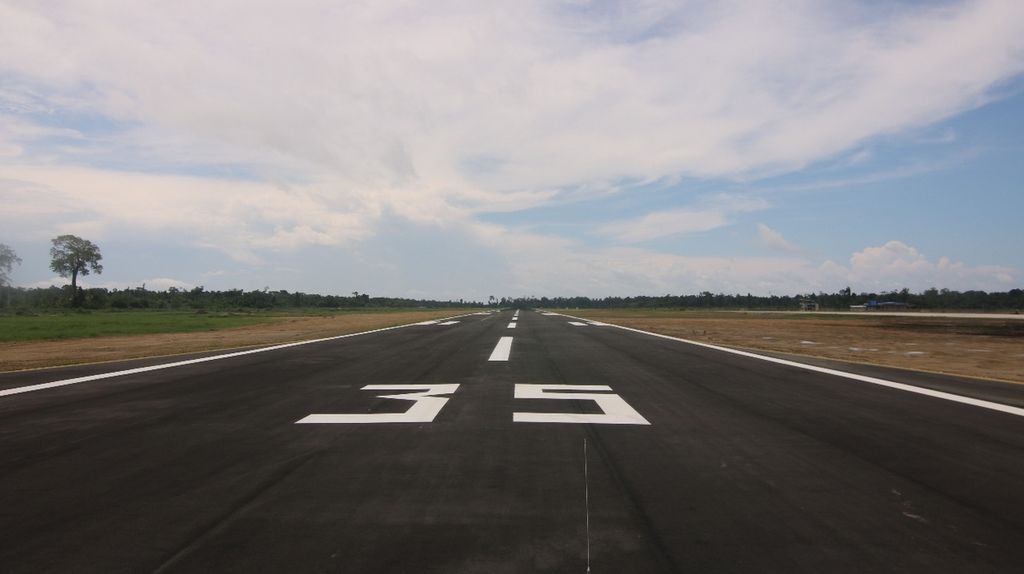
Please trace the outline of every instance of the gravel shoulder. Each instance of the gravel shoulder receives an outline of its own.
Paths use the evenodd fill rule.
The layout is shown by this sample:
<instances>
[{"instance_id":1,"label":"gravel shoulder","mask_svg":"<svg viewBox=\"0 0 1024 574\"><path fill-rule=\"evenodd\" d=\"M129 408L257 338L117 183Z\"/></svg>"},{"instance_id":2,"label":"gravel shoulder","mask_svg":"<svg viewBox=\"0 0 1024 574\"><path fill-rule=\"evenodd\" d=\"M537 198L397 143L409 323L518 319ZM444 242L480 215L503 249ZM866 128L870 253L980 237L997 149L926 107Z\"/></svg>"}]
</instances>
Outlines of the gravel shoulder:
<instances>
[{"instance_id":1,"label":"gravel shoulder","mask_svg":"<svg viewBox=\"0 0 1024 574\"><path fill-rule=\"evenodd\" d=\"M889 316L854 314L838 315L816 314L783 314L649 310L564 310L560 312L686 339L752 350L756 350L992 380L1024 383L1024 322L1018 319L935 314L916 316L905 314Z\"/></svg>"}]
</instances>

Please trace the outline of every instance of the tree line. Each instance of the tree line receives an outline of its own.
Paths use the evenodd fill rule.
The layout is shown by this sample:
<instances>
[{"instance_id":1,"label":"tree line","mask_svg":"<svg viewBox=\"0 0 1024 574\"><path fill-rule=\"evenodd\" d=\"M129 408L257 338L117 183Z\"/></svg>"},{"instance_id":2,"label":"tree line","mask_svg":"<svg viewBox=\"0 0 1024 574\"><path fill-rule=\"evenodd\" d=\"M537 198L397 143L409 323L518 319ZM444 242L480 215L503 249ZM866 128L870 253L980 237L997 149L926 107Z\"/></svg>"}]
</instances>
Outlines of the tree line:
<instances>
[{"instance_id":1,"label":"tree line","mask_svg":"<svg viewBox=\"0 0 1024 574\"><path fill-rule=\"evenodd\" d=\"M10 286L9 275L15 265L20 265L22 261L9 246L0 243L0 308L17 309L56 309L66 307L89 309L185 309L206 310L301 308L396 308L419 307L440 308L484 305L476 302L427 300L387 297L373 297L353 291L352 296L321 295L298 292L260 290L246 291L239 289L220 291L208 291L203 287L184 289L171 287L163 291L148 290L145 286L124 289L84 288L78 284L78 277L103 273L102 255L98 246L91 241L72 235L61 235L51 240L51 270L71 281L66 287L20 288Z\"/></svg>"},{"instance_id":2,"label":"tree line","mask_svg":"<svg viewBox=\"0 0 1024 574\"><path fill-rule=\"evenodd\" d=\"M916 310L1024 311L1024 290L1014 289L1007 292L961 291L929 289L917 294L904 289L898 291L853 293L849 288L833 293L763 296L704 292L690 295L640 296L595 298L585 297L511 297L493 298L486 302L461 299L444 301L390 297L373 297L355 292L350 295L328 295L280 290L208 290L203 287L188 289L171 288L158 291L142 287L119 289L94 288L82 289L75 306L85 309L243 310L302 309L411 308L416 307L439 308L474 307L509 308L612 308L716 310L797 310L802 300L816 301L822 310L848 310L850 305L864 304L869 301L888 301L904 303ZM0 286L0 308L32 310L59 309L69 307L69 287L21 288Z\"/></svg>"},{"instance_id":3,"label":"tree line","mask_svg":"<svg viewBox=\"0 0 1024 574\"><path fill-rule=\"evenodd\" d=\"M892 291L855 293L848 287L835 293L817 293L765 296L703 292L689 295L641 296L595 298L585 297L527 297L501 300L499 305L532 308L643 308L706 309L794 310L799 308L802 300L815 301L821 310L849 310L851 305L859 305L872 301L905 303L910 309L933 310L998 310L1017 311L1024 310L1024 289L1014 289L1006 292L964 291L931 288L919 293L914 293L905 288Z\"/></svg>"},{"instance_id":4,"label":"tree line","mask_svg":"<svg viewBox=\"0 0 1024 574\"><path fill-rule=\"evenodd\" d=\"M78 277L103 271L99 247L90 241L71 235L63 235L51 240L51 269L72 282L66 287L20 288L9 286L9 272L22 261L10 247L0 243L0 309L53 309L70 306L91 309L193 309L198 310L332 308L483 307L485 303L461 299L444 301L372 296L355 292L350 296L325 295L269 289L246 291L240 289L209 291L202 287L183 289L172 287L164 291L147 290L144 286L126 289L82 288L77 283ZM485 305L490 307L549 308L640 308L793 310L799 308L801 301L813 301L823 310L847 310L851 306L873 301L902 303L911 308L926 310L1024 310L1024 290L1013 289L1006 292L964 291L931 288L917 294L905 289L882 292L854 292L848 287L835 293L817 293L763 296L704 292L688 295L613 297L489 297Z\"/></svg>"},{"instance_id":5,"label":"tree line","mask_svg":"<svg viewBox=\"0 0 1024 574\"><path fill-rule=\"evenodd\" d=\"M354 293L350 296L326 295L265 289L248 291L239 289L219 291L198 287L191 289L170 288L159 291L141 287L119 289L93 288L79 289L79 297L74 306L81 309L98 310L112 309L117 310L141 309L160 310L209 310L213 311L295 309L412 308L416 307L437 308L452 308L484 305L480 303L462 300L444 301L388 297L372 297L367 294ZM0 287L0 308L5 306L10 310L41 310L65 308L69 306L69 286L64 287L30 288Z\"/></svg>"}]
</instances>

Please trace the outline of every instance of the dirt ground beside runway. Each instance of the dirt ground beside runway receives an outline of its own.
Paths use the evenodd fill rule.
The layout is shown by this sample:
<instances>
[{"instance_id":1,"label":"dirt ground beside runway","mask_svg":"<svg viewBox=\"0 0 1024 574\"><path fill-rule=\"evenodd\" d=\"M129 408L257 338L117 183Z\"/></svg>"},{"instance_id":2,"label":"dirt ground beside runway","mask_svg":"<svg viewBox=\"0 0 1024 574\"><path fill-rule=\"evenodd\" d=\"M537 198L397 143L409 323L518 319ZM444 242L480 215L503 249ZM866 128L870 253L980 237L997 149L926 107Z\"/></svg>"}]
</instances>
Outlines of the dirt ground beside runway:
<instances>
[{"instance_id":1,"label":"dirt ground beside runway","mask_svg":"<svg viewBox=\"0 0 1024 574\"><path fill-rule=\"evenodd\" d=\"M1024 324L1023 320L863 315L832 315L678 311L674 310L561 310L565 313L678 337L739 348L768 351L999 380L1024 383ZM454 310L351 314L321 317L286 317L272 323L217 331L17 343L0 344L0 372L56 366L169 355L272 344L326 337L451 316L461 312Z\"/></svg>"},{"instance_id":2,"label":"dirt ground beside runway","mask_svg":"<svg viewBox=\"0 0 1024 574\"><path fill-rule=\"evenodd\" d=\"M877 314L823 315L786 315L765 313L705 312L657 310L561 310L568 314L677 337L738 348L768 351L989 379L1024 383L1024 320L945 317L886 316Z\"/></svg>"},{"instance_id":3,"label":"dirt ground beside runway","mask_svg":"<svg viewBox=\"0 0 1024 574\"><path fill-rule=\"evenodd\" d=\"M384 313L351 313L329 316L284 317L271 323L237 328L203 332L107 337L53 341L20 342L0 344L0 372L88 363L180 354L274 344L340 335L452 316L468 312L464 310L445 309L439 310Z\"/></svg>"}]
</instances>

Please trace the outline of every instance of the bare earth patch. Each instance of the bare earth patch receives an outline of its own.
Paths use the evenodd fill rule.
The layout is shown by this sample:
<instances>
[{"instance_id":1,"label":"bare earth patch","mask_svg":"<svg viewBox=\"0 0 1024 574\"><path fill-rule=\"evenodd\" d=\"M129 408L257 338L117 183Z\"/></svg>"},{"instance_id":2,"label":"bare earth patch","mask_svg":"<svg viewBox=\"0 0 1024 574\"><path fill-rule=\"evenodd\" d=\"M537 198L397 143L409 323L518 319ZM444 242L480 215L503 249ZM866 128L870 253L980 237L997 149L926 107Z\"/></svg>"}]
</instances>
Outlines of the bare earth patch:
<instances>
[{"instance_id":1,"label":"bare earth patch","mask_svg":"<svg viewBox=\"0 0 1024 574\"><path fill-rule=\"evenodd\" d=\"M567 314L589 318L676 337L743 349L760 350L980 378L1024 383L1024 321L1011 319L989 319L946 317L920 317L865 315L777 315L762 313L707 312L647 310L567 310Z\"/></svg>"},{"instance_id":2,"label":"bare earth patch","mask_svg":"<svg viewBox=\"0 0 1024 574\"><path fill-rule=\"evenodd\" d=\"M286 317L272 323L215 331L110 337L54 341L19 342L0 344L0 372L87 363L169 355L274 344L334 336L452 316L465 311L445 309L434 311L420 311L385 313L348 314L324 317Z\"/></svg>"}]
</instances>

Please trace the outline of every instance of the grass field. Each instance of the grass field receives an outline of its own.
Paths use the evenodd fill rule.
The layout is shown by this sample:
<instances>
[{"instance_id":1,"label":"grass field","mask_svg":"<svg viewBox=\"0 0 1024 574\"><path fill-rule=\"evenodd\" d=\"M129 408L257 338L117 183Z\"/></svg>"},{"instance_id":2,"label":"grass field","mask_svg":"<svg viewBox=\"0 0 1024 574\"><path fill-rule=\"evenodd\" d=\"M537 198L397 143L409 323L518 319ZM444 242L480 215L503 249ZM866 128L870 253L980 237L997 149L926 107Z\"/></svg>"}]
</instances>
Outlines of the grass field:
<instances>
[{"instance_id":1,"label":"grass field","mask_svg":"<svg viewBox=\"0 0 1024 574\"><path fill-rule=\"evenodd\" d=\"M354 315L387 315L420 311L415 309L393 308L369 309L354 308L350 309L292 309L280 311L247 311L225 312L165 311L134 310L130 311L72 311L26 315L0 314L0 342L54 341L112 336L123 336L214 331L272 323L298 317L332 317Z\"/></svg>"},{"instance_id":2,"label":"grass field","mask_svg":"<svg viewBox=\"0 0 1024 574\"><path fill-rule=\"evenodd\" d=\"M353 309L328 310L315 309L273 312L233 313L158 312L146 311L75 313L29 316L0 316L0 371L7 371L198 352L315 339L452 316L479 310L469 309Z\"/></svg>"},{"instance_id":3,"label":"grass field","mask_svg":"<svg viewBox=\"0 0 1024 574\"><path fill-rule=\"evenodd\" d=\"M272 322L281 318L268 315L224 313L199 314L195 312L153 311L134 311L130 312L76 312L30 315L12 315L0 316L0 342L46 341L128 335L137 335L210 331L248 326Z\"/></svg>"}]
</instances>

